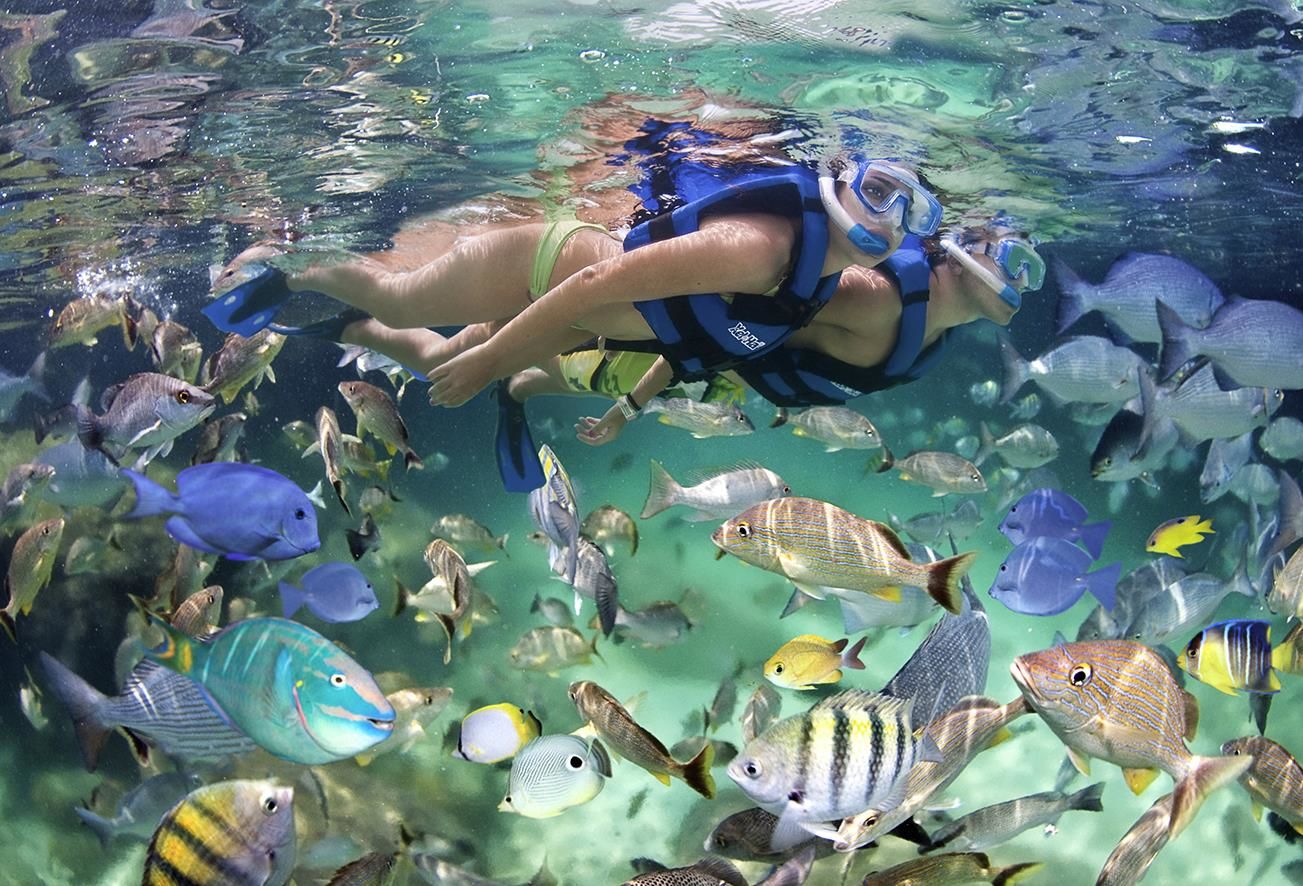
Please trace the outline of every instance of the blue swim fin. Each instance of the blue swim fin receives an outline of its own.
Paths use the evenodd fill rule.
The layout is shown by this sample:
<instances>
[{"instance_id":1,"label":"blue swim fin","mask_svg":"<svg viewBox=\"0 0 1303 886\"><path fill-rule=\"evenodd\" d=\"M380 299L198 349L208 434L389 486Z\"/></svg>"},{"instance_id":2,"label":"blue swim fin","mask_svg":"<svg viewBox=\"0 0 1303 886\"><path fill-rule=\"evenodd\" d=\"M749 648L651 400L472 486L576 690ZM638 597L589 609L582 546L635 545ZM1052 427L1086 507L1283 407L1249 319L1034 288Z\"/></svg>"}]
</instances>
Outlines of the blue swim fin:
<instances>
[{"instance_id":1,"label":"blue swim fin","mask_svg":"<svg viewBox=\"0 0 1303 886\"><path fill-rule=\"evenodd\" d=\"M496 437L496 454L498 466L504 489L511 492L529 492L544 485L546 480L529 427L523 404L513 399L507 391L507 380L501 380L495 390L499 410Z\"/></svg>"},{"instance_id":2,"label":"blue swim fin","mask_svg":"<svg viewBox=\"0 0 1303 886\"><path fill-rule=\"evenodd\" d=\"M330 317L300 326L287 326L276 323L269 323L267 327L280 335L319 338L325 340L339 342L344 329L351 324L361 320L370 319L371 315L357 308L350 307Z\"/></svg>"},{"instance_id":3,"label":"blue swim fin","mask_svg":"<svg viewBox=\"0 0 1303 886\"><path fill-rule=\"evenodd\" d=\"M280 308L294 293L288 288L284 272L274 268L268 268L256 276L212 300L202 311L216 327L225 332L251 337L264 328L272 321Z\"/></svg>"}]
</instances>

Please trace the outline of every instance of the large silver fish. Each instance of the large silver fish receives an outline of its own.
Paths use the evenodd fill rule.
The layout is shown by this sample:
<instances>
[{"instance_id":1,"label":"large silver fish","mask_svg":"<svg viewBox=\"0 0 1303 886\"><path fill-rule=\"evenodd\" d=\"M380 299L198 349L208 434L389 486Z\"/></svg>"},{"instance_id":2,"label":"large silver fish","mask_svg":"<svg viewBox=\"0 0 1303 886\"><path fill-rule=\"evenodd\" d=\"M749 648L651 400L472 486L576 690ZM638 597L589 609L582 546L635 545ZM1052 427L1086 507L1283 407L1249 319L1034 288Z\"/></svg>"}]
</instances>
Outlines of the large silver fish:
<instances>
[{"instance_id":1,"label":"large silver fish","mask_svg":"<svg viewBox=\"0 0 1303 886\"><path fill-rule=\"evenodd\" d=\"M677 482L656 460L652 460L649 492L639 519L647 519L675 505L687 506L692 511L684 518L690 521L725 520L760 502L789 495L791 490L779 475L759 465L747 465L702 476L694 484L686 487Z\"/></svg>"},{"instance_id":2,"label":"large silver fish","mask_svg":"<svg viewBox=\"0 0 1303 886\"><path fill-rule=\"evenodd\" d=\"M1281 301L1234 299L1221 306L1206 329L1195 329L1186 324L1177 313L1160 301L1157 307L1162 339L1160 374L1165 380L1192 358L1202 355L1210 358L1219 372L1235 385L1294 390L1303 388L1303 362L1297 358L1303 351L1303 312Z\"/></svg>"},{"instance_id":3,"label":"large silver fish","mask_svg":"<svg viewBox=\"0 0 1303 886\"><path fill-rule=\"evenodd\" d=\"M1115 345L1103 337L1081 336L1063 339L1037 358L1029 362L1022 357L1008 338L1000 335L1000 353L1004 366L1001 402L1009 402L1028 380L1033 381L1058 402L1123 402L1139 394L1138 375L1142 368L1142 359L1131 350Z\"/></svg>"},{"instance_id":4,"label":"large silver fish","mask_svg":"<svg viewBox=\"0 0 1303 886\"><path fill-rule=\"evenodd\" d=\"M1041 792L979 809L947 824L932 834L932 843L928 850L945 847L952 851L982 851L1009 841L1022 832L1038 826L1056 824L1064 812L1075 810L1102 812L1103 808L1100 798L1104 788L1104 782L1097 782L1069 795L1057 791Z\"/></svg>"},{"instance_id":5,"label":"large silver fish","mask_svg":"<svg viewBox=\"0 0 1303 886\"><path fill-rule=\"evenodd\" d=\"M1223 389L1217 381L1211 363L1194 372L1173 389L1166 386L1157 387L1154 407L1163 416L1172 420L1193 441L1234 437L1265 425L1284 402L1284 392L1279 388L1257 387L1235 387L1229 390Z\"/></svg>"},{"instance_id":6,"label":"large silver fish","mask_svg":"<svg viewBox=\"0 0 1303 886\"><path fill-rule=\"evenodd\" d=\"M201 422L217 406L213 396L204 390L172 377L156 373L139 373L106 390L101 401L105 413L97 416L86 409L78 409L78 435L86 446L100 450L117 460L129 449L144 449L138 465L146 464L158 455L166 456L171 450L174 439Z\"/></svg>"},{"instance_id":7,"label":"large silver fish","mask_svg":"<svg viewBox=\"0 0 1303 886\"><path fill-rule=\"evenodd\" d=\"M1059 455L1059 445L1052 433L1039 425L1031 424L1019 425L997 438L983 421L980 425L980 447L973 457L973 462L977 467L996 453L1010 466L1025 469L1038 467L1054 460Z\"/></svg>"},{"instance_id":8,"label":"large silver fish","mask_svg":"<svg viewBox=\"0 0 1303 886\"><path fill-rule=\"evenodd\" d=\"M658 414L660 423L686 430L696 439L718 436L733 436L751 434L755 429L751 421L737 405L729 403L703 403L684 397L663 398L654 397L644 406L644 411L650 414Z\"/></svg>"},{"instance_id":9,"label":"large silver fish","mask_svg":"<svg viewBox=\"0 0 1303 886\"><path fill-rule=\"evenodd\" d=\"M894 463L902 480L918 483L932 489L934 498L951 493L960 494L978 494L987 491L987 484L981 472L973 463L953 453L936 451L920 451L912 454Z\"/></svg>"},{"instance_id":10,"label":"large silver fish","mask_svg":"<svg viewBox=\"0 0 1303 886\"><path fill-rule=\"evenodd\" d=\"M868 418L853 410L839 406L814 406L789 415L785 409L780 408L771 427L789 424L796 436L805 437L825 443L827 453L846 449L869 450L884 448L885 444L877 429Z\"/></svg>"},{"instance_id":11,"label":"large silver fish","mask_svg":"<svg viewBox=\"0 0 1303 886\"><path fill-rule=\"evenodd\" d=\"M1081 317L1094 312L1100 313L1114 326L1133 341L1158 343L1162 339L1155 306L1160 300L1193 327L1205 328L1225 300L1218 287L1197 268L1173 256L1129 252L1115 261L1100 284L1085 283L1062 261L1054 262L1061 288L1058 307L1058 331L1061 335Z\"/></svg>"}]
</instances>

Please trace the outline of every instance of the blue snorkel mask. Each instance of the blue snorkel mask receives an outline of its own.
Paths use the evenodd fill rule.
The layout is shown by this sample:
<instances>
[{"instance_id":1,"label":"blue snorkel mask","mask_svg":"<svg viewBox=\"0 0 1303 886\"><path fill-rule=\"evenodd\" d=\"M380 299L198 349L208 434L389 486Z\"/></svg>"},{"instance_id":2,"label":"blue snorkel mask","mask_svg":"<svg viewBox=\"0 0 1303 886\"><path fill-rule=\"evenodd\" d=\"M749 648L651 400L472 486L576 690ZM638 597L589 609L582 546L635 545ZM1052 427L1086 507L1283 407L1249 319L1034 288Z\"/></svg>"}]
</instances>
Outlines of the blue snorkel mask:
<instances>
[{"instance_id":1,"label":"blue snorkel mask","mask_svg":"<svg viewBox=\"0 0 1303 886\"><path fill-rule=\"evenodd\" d=\"M1045 264L1031 243L1021 238L1003 237L994 244L983 242L981 253L992 260L1001 273L997 275L976 261L968 249L960 245L956 237L949 236L942 241L943 248L965 268L993 289L1005 303L1015 311L1020 309L1022 301L1021 291L1038 290L1043 284L1045 275Z\"/></svg>"},{"instance_id":2,"label":"blue snorkel mask","mask_svg":"<svg viewBox=\"0 0 1303 886\"><path fill-rule=\"evenodd\" d=\"M891 249L889 241L854 220L837 199L835 185L838 181L846 183L870 215L880 217L895 213L891 225L903 227L906 232L922 236L935 234L941 221L942 209L938 201L909 171L898 165L884 160L863 161L834 178L822 175L819 181L820 197L827 215L857 249L873 257L884 257Z\"/></svg>"}]
</instances>

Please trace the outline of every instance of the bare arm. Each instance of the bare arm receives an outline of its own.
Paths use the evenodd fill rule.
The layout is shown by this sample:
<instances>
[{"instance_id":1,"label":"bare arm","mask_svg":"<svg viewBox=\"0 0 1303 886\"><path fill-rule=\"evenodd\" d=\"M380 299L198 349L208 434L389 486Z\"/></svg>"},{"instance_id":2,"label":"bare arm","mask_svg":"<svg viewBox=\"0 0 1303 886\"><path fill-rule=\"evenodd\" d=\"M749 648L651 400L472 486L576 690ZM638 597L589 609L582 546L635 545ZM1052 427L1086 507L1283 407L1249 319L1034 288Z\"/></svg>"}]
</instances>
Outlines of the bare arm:
<instances>
[{"instance_id":1,"label":"bare arm","mask_svg":"<svg viewBox=\"0 0 1303 886\"><path fill-rule=\"evenodd\" d=\"M589 417L581 418L576 426L577 438L583 442L596 446L610 442L617 437L627 422L618 404L609 408L600 420ZM630 396L639 407L645 407L648 401L662 392L672 379L673 369L665 357L659 357L645 373L631 391Z\"/></svg>"}]
</instances>

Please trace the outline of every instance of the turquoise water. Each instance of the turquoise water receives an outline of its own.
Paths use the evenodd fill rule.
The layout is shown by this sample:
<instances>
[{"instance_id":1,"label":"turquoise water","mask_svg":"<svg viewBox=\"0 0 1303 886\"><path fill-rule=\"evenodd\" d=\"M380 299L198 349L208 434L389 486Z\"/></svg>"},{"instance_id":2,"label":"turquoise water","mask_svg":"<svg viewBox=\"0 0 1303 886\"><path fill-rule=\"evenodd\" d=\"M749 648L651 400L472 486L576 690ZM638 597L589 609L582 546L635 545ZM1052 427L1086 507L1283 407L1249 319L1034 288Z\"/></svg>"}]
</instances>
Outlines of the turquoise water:
<instances>
[{"instance_id":1,"label":"turquoise water","mask_svg":"<svg viewBox=\"0 0 1303 886\"><path fill-rule=\"evenodd\" d=\"M790 131L789 153L808 160L846 145L917 162L946 205L948 226L1010 211L1085 279L1098 280L1121 251L1166 251L1192 262L1230 293L1299 303L1300 13L1286 3L741 3L285 3L193 7L161 0L104 12L95 5L11 4L2 15L0 137L0 367L19 373L36 355L49 317L75 296L123 293L193 328L209 354L221 341L200 315L210 270L259 237L284 237L316 250L378 251L398 242L419 256L422 218L483 219L565 203L613 218L628 207L629 170L605 163L645 116L718 122L722 113L768 132ZM506 652L539 619L527 611L535 593L568 598L534 544L524 498L500 491L492 454L493 405L485 396L455 411L429 409L419 384L401 402L419 454L445 453L447 468L391 475L400 502L381 522L383 548L360 563L379 591L381 610L355 625L315 625L373 670L456 691L425 743L362 768L350 760L315 768L329 816L302 781L303 769L258 753L205 776L277 776L298 786L299 883L323 882L341 862L396 842L399 826L456 843L458 863L503 883L525 882L544 859L564 883L622 883L636 855L687 865L717 821L750 805L719 767L714 802L676 783L667 789L625 761L595 801L541 822L497 813L508 773L450 759L443 735L471 708L506 699L535 711L550 734L581 725L564 690L572 679L594 679L621 700L643 694L636 716L668 745L693 732L687 721L736 670L738 711L715 737L741 744L738 718L770 654L797 633L843 636L832 604L812 605L780 623L790 584L714 552L708 524L684 524L672 511L639 523L640 552L611 558L625 606L682 599L695 626L680 645L658 650L600 642L601 660L550 675L513 671ZM39 731L20 712L17 693L38 650L50 651L105 691L134 593L147 595L175 549L157 521L123 523L100 511L71 511L63 544L116 527L124 555L94 575L56 574L4 652L0 800L5 883L138 883L144 848L118 843L105 852L71 810L89 799L105 815L142 774L116 737L94 775L83 771L66 713L47 692ZM755 397L745 406L759 430L746 437L700 440L645 419L601 450L577 444L568 428L604 402L554 398L529 404L538 441L554 446L575 481L581 514L607 502L637 515L647 492L647 459L658 458L675 476L749 459L779 471L794 491L878 520L938 508L926 490L768 426L773 409ZM1143 540L1161 520L1199 511L1227 534L1247 513L1231 496L1201 507L1197 480L1204 446L1162 471L1158 494L1137 484L1122 498L1088 473L1096 434L1044 397L1038 421L1059 437L1056 483L1115 524L1101 562L1144 563ZM497 620L477 626L445 668L438 628L391 616L395 578L419 587L431 522L462 512L511 538L476 585L497 602ZM941 369L915 384L856 401L895 452L952 447L983 420L1013 426L1007 407L974 405L968 388L1001 372L989 328L962 331ZM1246 795L1233 787L1213 796L1189 830L1160 854L1145 882L1287 882L1280 869L1300 852L1251 819ZM332 344L291 340L274 364L279 383L261 385L243 443L250 456L309 489L322 475L318 459L300 459L279 428L331 404L351 432ZM1044 861L1036 882L1090 883L1120 835L1171 783L1165 776L1134 798L1115 767L1096 761L1091 777L1105 781L1103 814L1068 814L1049 838L1037 828L990 852L995 862ZM991 616L993 646L987 694L1006 702L1018 693L1007 673L1012 657L1074 634L1093 601L1049 620L1013 614L984 594L1007 550L996 491L979 498L985 523L963 546L980 552L971 577ZM964 811L1052 787L1063 747L1041 721L1026 717L1012 740L980 756L948 791ZM88 375L95 392L153 364L110 328L95 346L50 351L47 383L56 406ZM1245 701L1191 682L1203 712L1195 754L1254 731ZM879 689L925 636L927 626L882 635L841 685ZM818 861L809 883L848 883L913 856L910 845L888 838L878 850ZM223 562L209 579L257 613L279 613L274 579L261 567ZM1028 357L1054 340L1055 277L1010 328ZM289 570L348 556L343 533L357 524L332 503L320 513L322 550ZM1267 734L1297 752L1302 746L1295 679L1287 676ZM32 458L31 399L3 429L0 470ZM194 431L149 472L163 480L188 463ZM1218 616L1263 615L1256 601L1232 597ZM1211 126L1225 120L1264 125L1230 136ZM810 700L784 690L783 714L798 713ZM1300 414L1296 391L1279 414ZM752 883L766 868L741 864Z\"/></svg>"}]
</instances>

